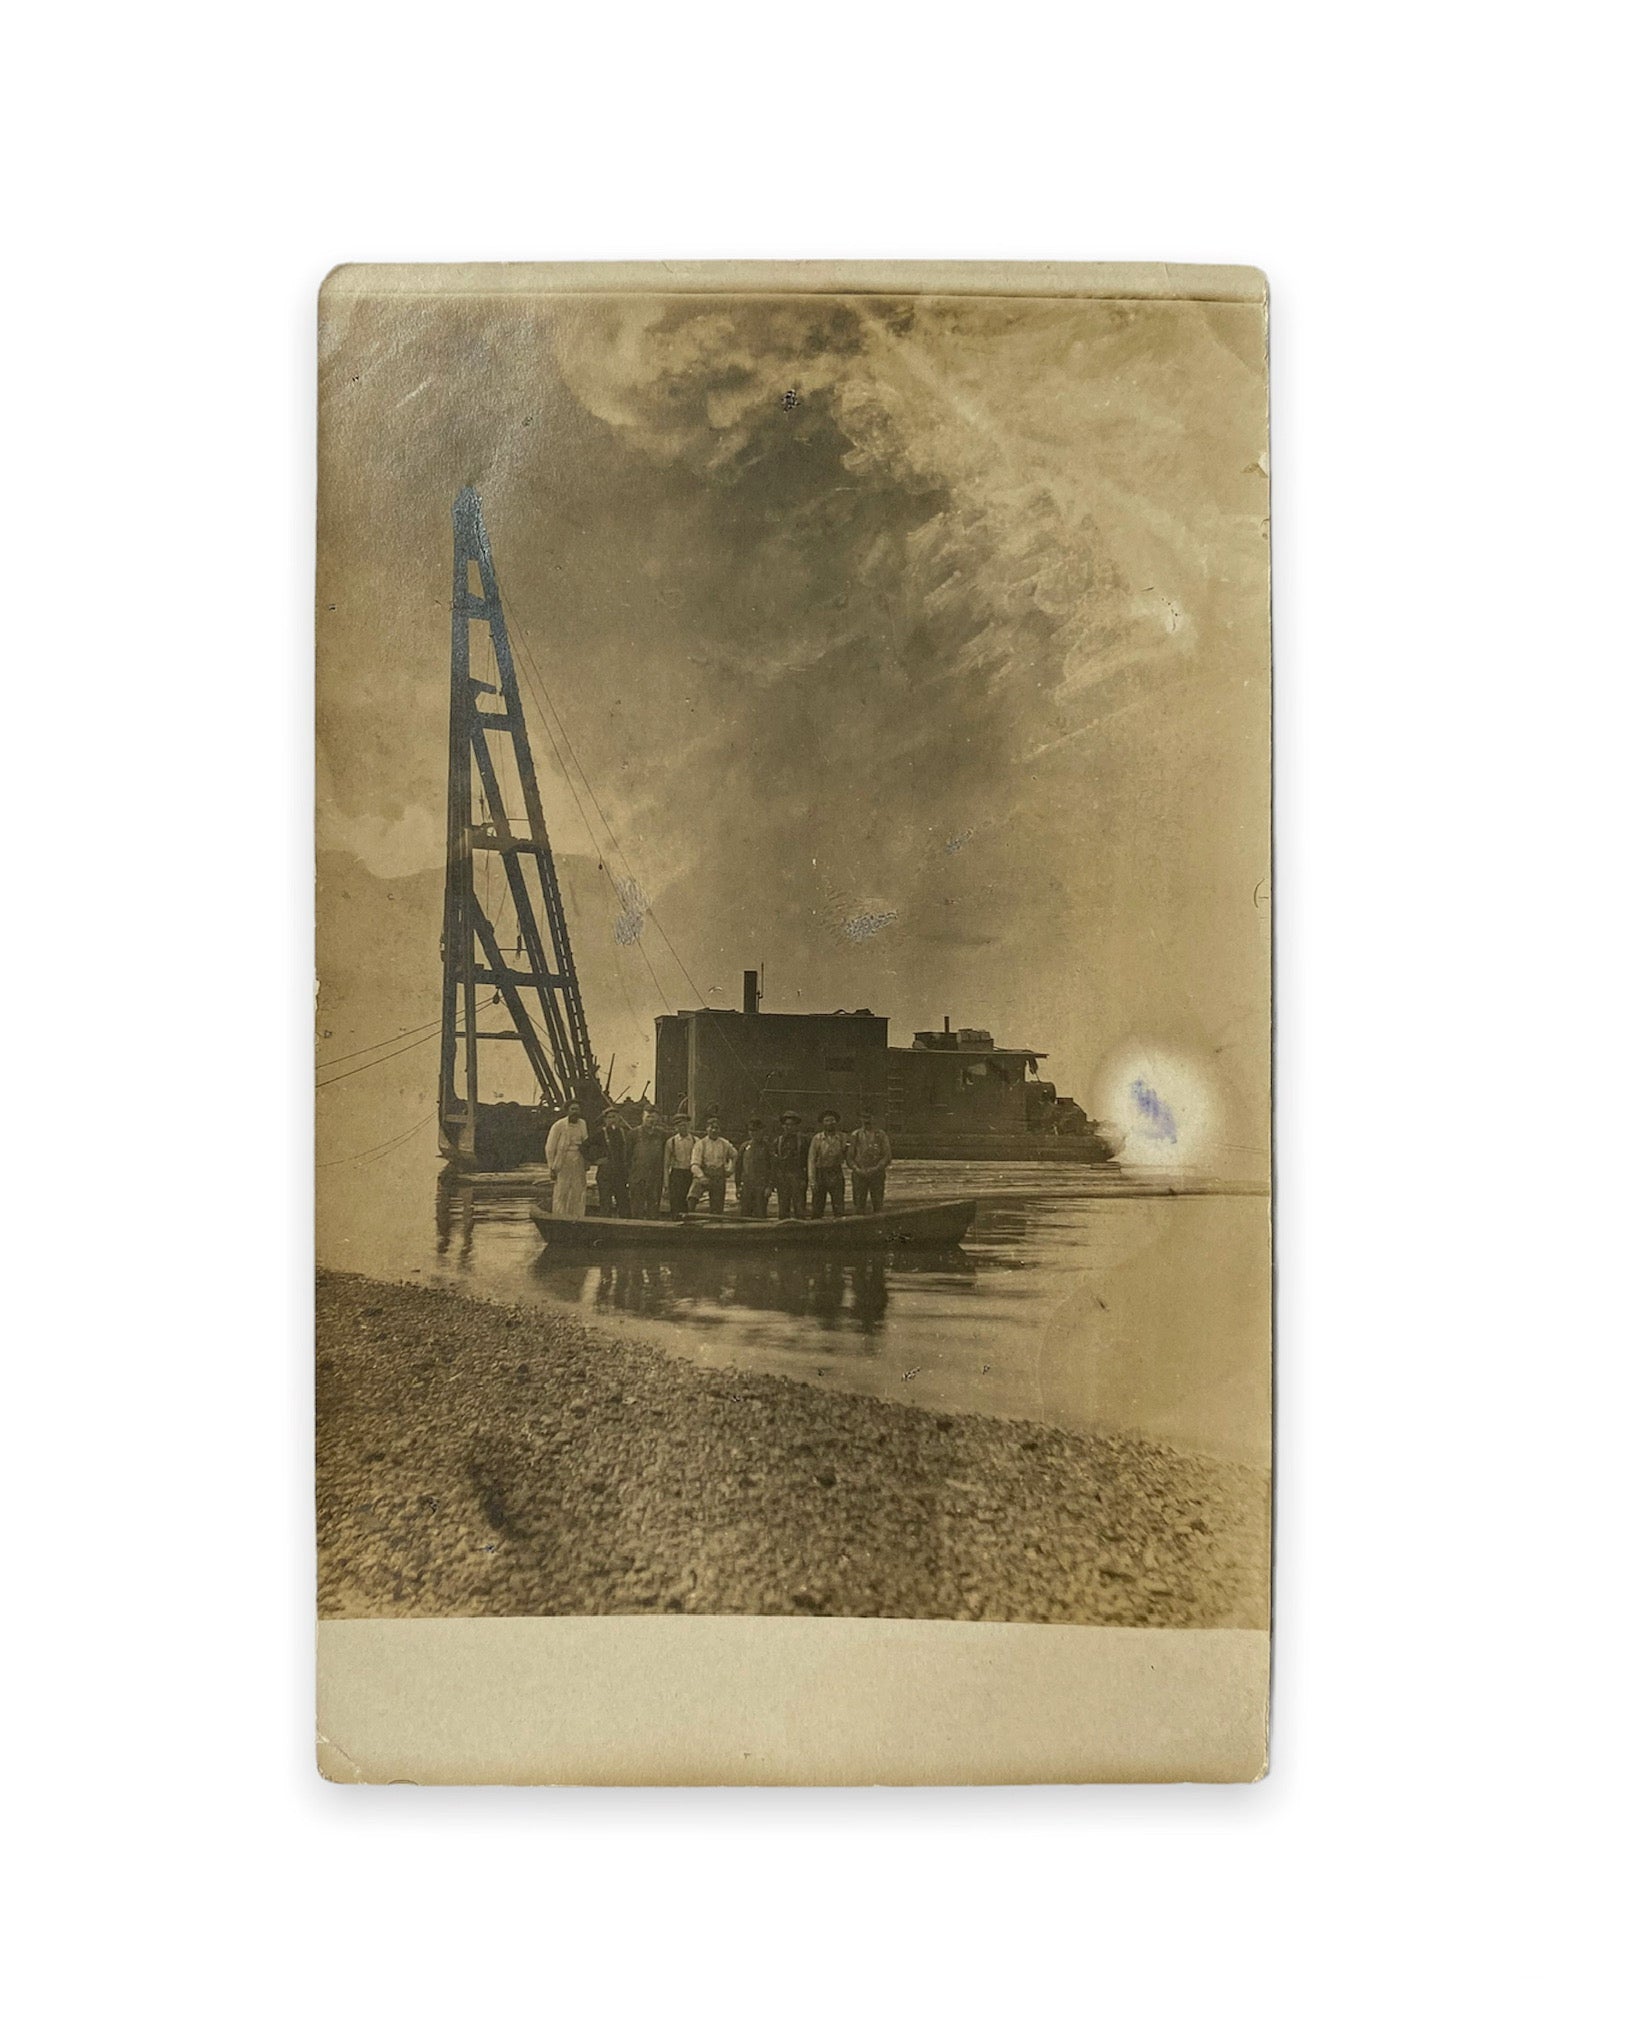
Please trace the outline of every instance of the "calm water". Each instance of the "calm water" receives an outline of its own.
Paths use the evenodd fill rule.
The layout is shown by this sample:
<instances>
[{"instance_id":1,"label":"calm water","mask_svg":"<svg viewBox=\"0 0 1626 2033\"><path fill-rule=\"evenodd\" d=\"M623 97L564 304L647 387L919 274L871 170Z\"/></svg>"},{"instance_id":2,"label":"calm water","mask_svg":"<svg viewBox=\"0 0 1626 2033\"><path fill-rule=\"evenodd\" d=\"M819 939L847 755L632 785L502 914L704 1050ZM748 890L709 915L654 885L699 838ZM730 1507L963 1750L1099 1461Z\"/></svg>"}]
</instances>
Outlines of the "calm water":
<instances>
[{"instance_id":1,"label":"calm water","mask_svg":"<svg viewBox=\"0 0 1626 2033\"><path fill-rule=\"evenodd\" d=\"M889 1201L976 1194L983 1204L965 1244L957 1250L839 1262L805 1250L777 1256L701 1251L563 1259L542 1249L524 1184L439 1177L418 1162L412 1176L384 1179L324 1223L322 1262L501 1299L568 1306L711 1366L744 1366L947 1411L973 1410L1078 1429L1094 1424L1137 1429L1199 1451L1261 1464L1269 1458L1269 1202L1255 1191L1168 1194L1169 1177L1046 1167L899 1162L889 1177Z\"/></svg>"}]
</instances>

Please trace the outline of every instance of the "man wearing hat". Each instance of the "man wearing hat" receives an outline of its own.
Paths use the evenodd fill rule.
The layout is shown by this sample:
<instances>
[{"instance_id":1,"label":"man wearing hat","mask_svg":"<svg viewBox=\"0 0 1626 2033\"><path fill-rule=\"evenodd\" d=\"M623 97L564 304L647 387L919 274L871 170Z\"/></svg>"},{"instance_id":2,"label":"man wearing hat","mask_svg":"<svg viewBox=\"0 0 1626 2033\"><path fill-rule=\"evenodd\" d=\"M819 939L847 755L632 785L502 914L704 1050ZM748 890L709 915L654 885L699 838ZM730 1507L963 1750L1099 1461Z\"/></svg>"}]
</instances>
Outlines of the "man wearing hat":
<instances>
[{"instance_id":1,"label":"man wearing hat","mask_svg":"<svg viewBox=\"0 0 1626 2033\"><path fill-rule=\"evenodd\" d=\"M807 1210L807 1165L809 1138L801 1128L802 1118L795 1109L782 1111L772 1149L773 1171L779 1219L805 1219Z\"/></svg>"},{"instance_id":2,"label":"man wearing hat","mask_svg":"<svg viewBox=\"0 0 1626 2033\"><path fill-rule=\"evenodd\" d=\"M708 1114L705 1135L694 1142L692 1157L692 1171L695 1182L704 1191L712 1214L721 1214L725 1211L728 1180L734 1176L737 1156L735 1146L722 1135L719 1115L714 1110Z\"/></svg>"},{"instance_id":3,"label":"man wearing hat","mask_svg":"<svg viewBox=\"0 0 1626 2033\"><path fill-rule=\"evenodd\" d=\"M875 1126L873 1108L866 1106L861 1111L860 1126L851 1139L850 1155L854 1213L880 1212L884 1202L885 1176L892 1159L890 1140L885 1130Z\"/></svg>"},{"instance_id":4,"label":"man wearing hat","mask_svg":"<svg viewBox=\"0 0 1626 2033\"><path fill-rule=\"evenodd\" d=\"M674 1119L673 1132L665 1146L666 1183L669 1212L673 1218L681 1218L687 1208L690 1190L693 1184L692 1161L695 1139L691 1132L689 1115L681 1109Z\"/></svg>"},{"instance_id":5,"label":"man wearing hat","mask_svg":"<svg viewBox=\"0 0 1626 2033\"><path fill-rule=\"evenodd\" d=\"M821 1113L819 1130L811 1139L808 1158L808 1181L811 1192L811 1219L822 1219L826 1200L830 1201L833 1218L840 1219L845 1215L845 1179L844 1166L848 1157L848 1139L841 1133L839 1111L828 1109Z\"/></svg>"}]
</instances>

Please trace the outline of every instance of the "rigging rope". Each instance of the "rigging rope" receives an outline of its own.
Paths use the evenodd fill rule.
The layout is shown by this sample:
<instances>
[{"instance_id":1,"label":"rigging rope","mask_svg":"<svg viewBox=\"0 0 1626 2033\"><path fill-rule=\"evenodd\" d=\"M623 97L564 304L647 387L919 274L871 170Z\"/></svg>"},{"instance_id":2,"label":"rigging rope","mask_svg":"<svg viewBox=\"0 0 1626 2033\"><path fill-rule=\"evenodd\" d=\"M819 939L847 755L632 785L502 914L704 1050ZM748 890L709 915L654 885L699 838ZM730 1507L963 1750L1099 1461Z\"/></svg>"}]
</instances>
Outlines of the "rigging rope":
<instances>
[{"instance_id":1,"label":"rigging rope","mask_svg":"<svg viewBox=\"0 0 1626 2033\"><path fill-rule=\"evenodd\" d=\"M403 1145L435 1119L437 1111L432 1111L408 1130L367 1149L336 1158L319 1161L316 1169L324 1169L337 1164L352 1163L383 1154Z\"/></svg>"},{"instance_id":2,"label":"rigging rope","mask_svg":"<svg viewBox=\"0 0 1626 2033\"><path fill-rule=\"evenodd\" d=\"M531 696L560 775L576 807L600 869L622 911L628 908L627 888L617 881L564 760L567 751L626 871L626 885L636 884L630 865L614 834L570 740L561 715L543 686L536 661L512 608L505 603L505 613L510 623L512 638L520 653L515 662L516 673ZM649 972L662 1008L673 1006L641 941L634 941ZM628 996L628 1014L636 1017ZM557 738L552 723L557 723Z\"/></svg>"},{"instance_id":3,"label":"rigging rope","mask_svg":"<svg viewBox=\"0 0 1626 2033\"><path fill-rule=\"evenodd\" d=\"M316 1082L317 1091L362 1072L372 1070L394 1058L434 1041L439 1037L442 1027L439 1023L431 1033L364 1065L352 1067L346 1071Z\"/></svg>"},{"instance_id":4,"label":"rigging rope","mask_svg":"<svg viewBox=\"0 0 1626 2033\"><path fill-rule=\"evenodd\" d=\"M315 1083L318 1091L360 1073L371 1070L405 1053L419 1048L437 1039L442 1034L443 1024L437 1021L429 1033L362 1065L350 1067L347 1071L335 1074L326 1080L319 1080ZM486 1002L476 1005L477 1011L491 1009L501 998L493 994Z\"/></svg>"},{"instance_id":5,"label":"rigging rope","mask_svg":"<svg viewBox=\"0 0 1626 2033\"><path fill-rule=\"evenodd\" d=\"M610 821L571 742L561 713L548 692L537 662L519 622L510 609L505 609L512 621L513 633L525 659L535 677L535 684L559 728L559 734L580 777L584 788L600 818L606 835L622 863L628 883L634 883L636 879L628 856L622 847ZM652 906L645 904L644 914L660 934L697 1003L703 1002L702 994L679 953ZM561 773L569 784L569 778L556 745L555 753L560 761ZM584 811L583 820L596 849L597 843ZM530 689L530 682L522 668L520 674ZM578 811L582 807L577 799ZM660 985L657 977L656 985L659 990Z\"/></svg>"},{"instance_id":6,"label":"rigging rope","mask_svg":"<svg viewBox=\"0 0 1626 2033\"><path fill-rule=\"evenodd\" d=\"M518 646L521 660L516 658L516 670L536 703L566 786L570 791L604 873L625 909L628 901L617 886L568 772L558 743L554 741L546 715L550 711L562 741L624 869L627 885L637 886L633 870L568 735L562 714L553 702L521 624L506 596L500 596L514 643ZM645 903L644 916L655 926L695 999L696 1009L704 1009L705 999L652 906ZM663 988L641 938L635 942L665 1007L674 1006ZM717 1032L747 1080L756 1077L726 1032ZM759 1105L766 1090L759 1081L756 1092ZM535 680L534 688L525 666L529 666Z\"/></svg>"},{"instance_id":7,"label":"rigging rope","mask_svg":"<svg viewBox=\"0 0 1626 2033\"><path fill-rule=\"evenodd\" d=\"M440 1028L441 1019L437 1018L398 1031L389 1037L344 1053L316 1062L316 1070L320 1071L329 1066L339 1064L394 1044L412 1036L416 1032Z\"/></svg>"}]
</instances>

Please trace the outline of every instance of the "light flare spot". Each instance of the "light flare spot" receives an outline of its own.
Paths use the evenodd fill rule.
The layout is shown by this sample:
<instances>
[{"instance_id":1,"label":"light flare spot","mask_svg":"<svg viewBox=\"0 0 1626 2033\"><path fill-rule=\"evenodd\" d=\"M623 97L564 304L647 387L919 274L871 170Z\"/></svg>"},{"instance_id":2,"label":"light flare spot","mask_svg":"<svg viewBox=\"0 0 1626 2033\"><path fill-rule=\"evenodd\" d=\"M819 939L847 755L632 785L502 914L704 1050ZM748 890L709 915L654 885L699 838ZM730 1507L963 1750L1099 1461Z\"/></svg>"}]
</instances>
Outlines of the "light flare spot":
<instances>
[{"instance_id":1,"label":"light flare spot","mask_svg":"<svg viewBox=\"0 0 1626 2033\"><path fill-rule=\"evenodd\" d=\"M1148 1083L1139 1077L1131 1083L1130 1094L1137 1113L1138 1124L1148 1136L1157 1141L1173 1143L1179 1139L1175 1119L1168 1106Z\"/></svg>"}]
</instances>

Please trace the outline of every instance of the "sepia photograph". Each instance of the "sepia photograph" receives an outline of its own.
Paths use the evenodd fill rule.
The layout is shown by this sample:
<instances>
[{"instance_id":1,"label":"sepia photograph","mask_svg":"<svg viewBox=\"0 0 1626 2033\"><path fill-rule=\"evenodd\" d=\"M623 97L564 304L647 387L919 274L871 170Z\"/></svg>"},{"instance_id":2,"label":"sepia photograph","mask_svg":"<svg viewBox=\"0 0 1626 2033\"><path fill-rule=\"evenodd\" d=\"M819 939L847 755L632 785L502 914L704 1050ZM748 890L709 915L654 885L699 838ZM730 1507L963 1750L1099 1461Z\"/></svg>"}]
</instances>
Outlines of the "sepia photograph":
<instances>
[{"instance_id":1,"label":"sepia photograph","mask_svg":"<svg viewBox=\"0 0 1626 2033\"><path fill-rule=\"evenodd\" d=\"M1202 1631L1269 1627L1271 1461L1269 507L1264 287L1255 271L957 271L929 285L722 270L666 290L606 271L376 270L340 269L323 289L318 584L317 1247L319 1610L326 1620L593 1617L880 1618Z\"/></svg>"},{"instance_id":2,"label":"sepia photograph","mask_svg":"<svg viewBox=\"0 0 1626 2033\"><path fill-rule=\"evenodd\" d=\"M9 1397L18 1544L10 1619L21 2025L102 2029L155 1997L167 2028L439 2028L478 2012L592 2028L1021 2028L1097 2020L1146 2033L1591 2028L1618 1993L1610 1786L1574 1748L1611 1743L1619 1165L1611 1133L1620 713L1607 597L1621 548L1612 20L1576 5L1532 17L1397 6L1357 25L1301 7L1004 10L985 19L843 4L781 20L727 0L684 14L486 6L456 21L377 6L205 11L31 11L16 24L12 520L54 595L17 603L19 730L54 724L16 783Z\"/></svg>"}]
</instances>

